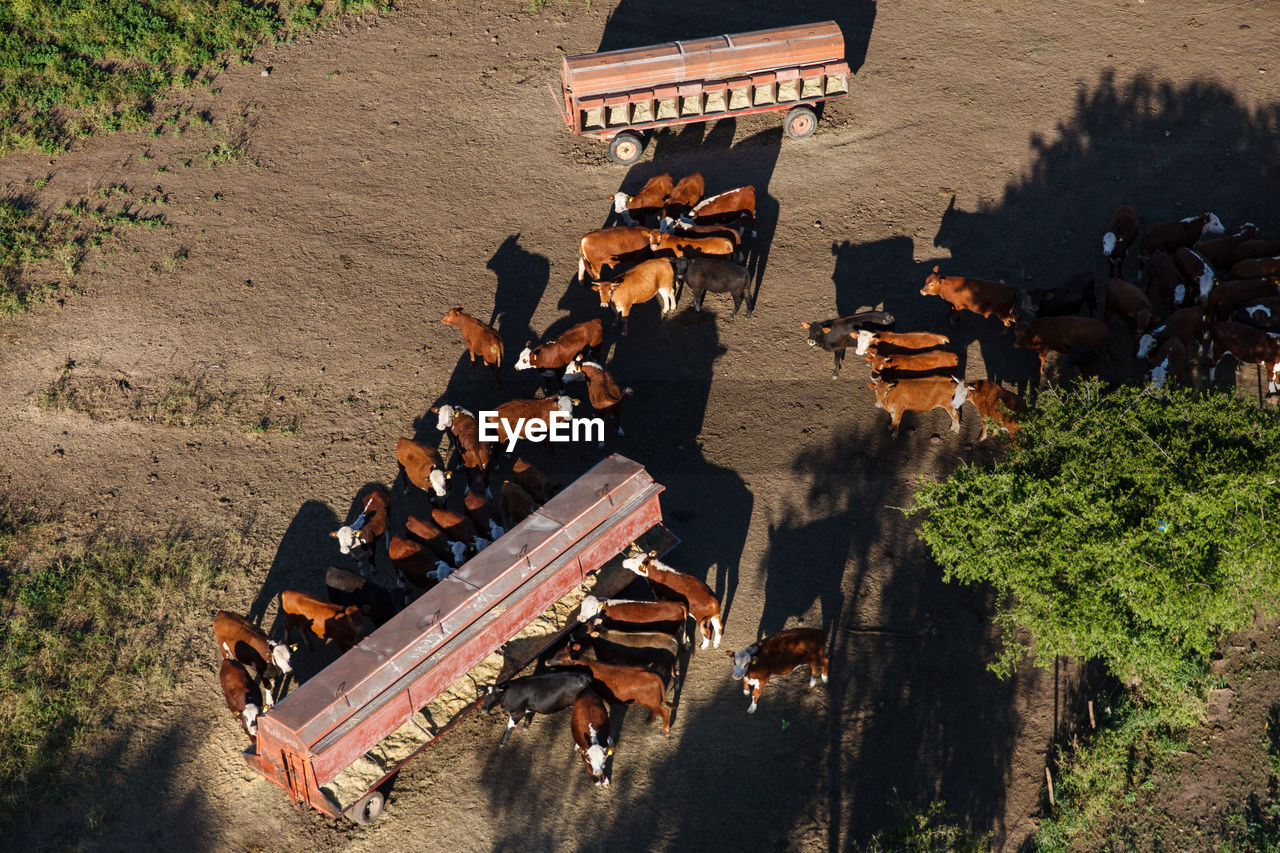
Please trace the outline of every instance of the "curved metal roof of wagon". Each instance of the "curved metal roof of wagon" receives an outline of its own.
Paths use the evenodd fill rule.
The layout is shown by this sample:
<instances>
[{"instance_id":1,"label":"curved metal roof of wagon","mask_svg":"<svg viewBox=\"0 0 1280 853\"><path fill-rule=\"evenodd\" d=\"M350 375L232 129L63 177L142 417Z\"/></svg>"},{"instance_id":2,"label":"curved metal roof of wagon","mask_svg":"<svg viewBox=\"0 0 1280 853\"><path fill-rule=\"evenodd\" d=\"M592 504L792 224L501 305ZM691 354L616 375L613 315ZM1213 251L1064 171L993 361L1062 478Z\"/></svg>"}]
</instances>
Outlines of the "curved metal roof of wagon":
<instances>
[{"instance_id":1,"label":"curved metal roof of wagon","mask_svg":"<svg viewBox=\"0 0 1280 853\"><path fill-rule=\"evenodd\" d=\"M673 42L605 52L563 57L561 77L565 89L575 97L610 94L686 82L717 81L791 67L818 65L844 61L844 41L842 32L834 20L817 23Z\"/></svg>"}]
</instances>

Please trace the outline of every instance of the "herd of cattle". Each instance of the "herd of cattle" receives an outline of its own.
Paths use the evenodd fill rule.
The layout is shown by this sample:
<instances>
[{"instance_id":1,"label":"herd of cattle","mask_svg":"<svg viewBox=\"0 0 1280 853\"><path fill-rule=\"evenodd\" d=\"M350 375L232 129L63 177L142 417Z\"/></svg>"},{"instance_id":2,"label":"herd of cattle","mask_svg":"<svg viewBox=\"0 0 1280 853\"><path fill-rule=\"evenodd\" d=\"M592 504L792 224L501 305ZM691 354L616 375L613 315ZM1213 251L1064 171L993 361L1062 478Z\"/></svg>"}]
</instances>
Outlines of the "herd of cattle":
<instances>
[{"instance_id":1,"label":"herd of cattle","mask_svg":"<svg viewBox=\"0 0 1280 853\"><path fill-rule=\"evenodd\" d=\"M1280 381L1280 241L1262 239L1252 222L1226 237L1220 220L1212 213L1149 226L1139 241L1139 220L1132 206L1120 205L1106 226L1101 246L1110 271L1100 320L1095 276L1087 271L1051 288L1038 291L1019 290L1000 281L941 275L936 265L919 293L938 296L948 304L948 321L954 326L959 310L996 318L1013 332L1013 344L1036 352L1042 372L1049 353L1062 353L1082 375L1098 375L1113 357L1110 320L1117 316L1128 334L1114 365L1121 370L1131 354L1147 361L1142 377L1159 388L1171 379L1182 381L1188 377L1189 354L1197 349L1209 357L1208 379L1228 354L1243 364L1256 363L1267 373L1269 391L1275 393ZM976 407L984 423L979 441L986 439L990 425L1013 434L1026 407L1018 396L989 379L971 381L957 375L959 354L945 350L949 337L931 332L897 332L893 315L880 310L801 324L809 333L808 346L820 346L834 354L836 378L849 345L869 362L876 406L889 412L891 432L897 437L903 413L945 409L956 433L960 428L960 409L966 400ZM1137 244L1138 278L1145 288L1122 278L1126 253Z\"/></svg>"},{"instance_id":2,"label":"herd of cattle","mask_svg":"<svg viewBox=\"0 0 1280 853\"><path fill-rule=\"evenodd\" d=\"M466 483L460 497L450 487L455 473L432 444L402 437L396 445L398 472L390 487L378 482L356 495L353 520L332 532L342 554L353 557L360 573L330 567L325 578L328 602L294 589L280 592L286 642L277 643L241 615L218 610L213 631L222 660L220 678L225 702L255 745L257 717L282 695L298 645L288 645L295 631L311 650L313 635L347 652L359 641L366 619L377 628L555 495L558 487L532 465L517 457L502 480L497 504L490 489L496 463L505 463L509 423L549 422L553 411L568 413L580 402L561 393L567 380L586 380L590 404L599 416L612 418L622 437L621 406L631 390L620 387L603 364L603 321L593 317L538 345L527 342L515 362L515 370L538 370L547 393L543 398L514 399L498 406L498 448L482 440L476 414L450 402L433 408L441 434L449 433ZM606 703L642 705L670 731L672 705L666 696L683 681L682 653L692 653L686 626L691 617L704 647L719 647L723 629L718 598L705 582L666 566L653 553L626 558L623 566L647 580L652 600L601 600L587 595L566 644L539 664L550 669L489 687L481 706L490 714L500 706L509 713L503 744L518 721L572 707L571 732L587 771L597 784L607 785L606 759L614 750ZM579 284L591 284L626 336L631 307L659 297L664 315L676 308L676 284L690 286L699 311L706 291L730 293L736 315L748 297L743 238L755 223L755 190L748 185L704 199L703 176L694 173L675 184L668 174L651 179L635 197L617 193L613 209L627 224L590 232L579 241ZM827 681L826 634L818 629L796 629L778 632L730 655L753 713L768 678L809 665L811 682ZM457 307L446 312L442 323L458 327L472 364L480 360L501 387L506 348L500 332ZM391 589L371 580L382 544L397 582ZM417 500L419 507L392 512L395 484L407 503Z\"/></svg>"}]
</instances>

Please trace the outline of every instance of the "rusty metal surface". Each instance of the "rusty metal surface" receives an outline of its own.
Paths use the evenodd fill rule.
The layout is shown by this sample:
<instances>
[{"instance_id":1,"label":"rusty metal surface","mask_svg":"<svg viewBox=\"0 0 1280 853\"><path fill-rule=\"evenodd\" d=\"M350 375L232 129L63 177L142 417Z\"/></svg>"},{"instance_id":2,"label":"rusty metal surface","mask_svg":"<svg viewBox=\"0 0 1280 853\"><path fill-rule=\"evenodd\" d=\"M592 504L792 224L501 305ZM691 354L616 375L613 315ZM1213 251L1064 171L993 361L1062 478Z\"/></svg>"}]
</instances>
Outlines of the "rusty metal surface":
<instances>
[{"instance_id":1,"label":"rusty metal surface","mask_svg":"<svg viewBox=\"0 0 1280 853\"><path fill-rule=\"evenodd\" d=\"M611 94L693 81L717 81L785 68L843 62L844 58L844 40L839 26L833 21L666 43L599 53L568 56L562 60L561 79L564 96L574 98Z\"/></svg>"}]
</instances>

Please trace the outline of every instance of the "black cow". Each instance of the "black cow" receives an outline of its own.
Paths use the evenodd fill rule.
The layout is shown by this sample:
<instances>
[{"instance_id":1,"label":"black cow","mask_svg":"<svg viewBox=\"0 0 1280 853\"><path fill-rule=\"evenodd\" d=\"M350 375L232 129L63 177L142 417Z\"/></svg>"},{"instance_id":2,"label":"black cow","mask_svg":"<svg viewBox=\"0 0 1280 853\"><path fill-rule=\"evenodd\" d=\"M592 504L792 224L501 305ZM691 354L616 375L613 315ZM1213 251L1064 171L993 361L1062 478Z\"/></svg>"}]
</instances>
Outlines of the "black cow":
<instances>
[{"instance_id":1,"label":"black cow","mask_svg":"<svg viewBox=\"0 0 1280 853\"><path fill-rule=\"evenodd\" d=\"M404 589L390 590L351 572L333 566L328 571L325 581L329 600L333 604L345 607L350 606L369 607L367 614L376 627L380 627L406 606L406 593Z\"/></svg>"},{"instance_id":2,"label":"black cow","mask_svg":"<svg viewBox=\"0 0 1280 853\"><path fill-rule=\"evenodd\" d=\"M495 706L500 706L509 713L508 724L500 740L499 746L504 746L516 724L516 716L523 716L527 729L535 713L550 714L570 707L581 692L591 684L592 676L585 672L555 671L517 678L497 687L490 686L483 701L482 709L485 713L492 714Z\"/></svg>"},{"instance_id":3,"label":"black cow","mask_svg":"<svg viewBox=\"0 0 1280 853\"><path fill-rule=\"evenodd\" d=\"M725 260L690 257L681 257L674 260L675 281L682 285L687 284L693 291L695 309L701 311L706 292L731 294L734 301L734 309L729 319L737 315L744 301L749 279L748 269L740 264ZM745 317L750 318L755 307L748 301Z\"/></svg>"},{"instance_id":4,"label":"black cow","mask_svg":"<svg viewBox=\"0 0 1280 853\"><path fill-rule=\"evenodd\" d=\"M1094 273L1086 271L1077 274L1051 288L1035 290L1023 290L1022 294L1029 301L1030 315L1035 318L1078 315L1082 304L1088 307L1088 317L1094 317L1097 313L1097 300Z\"/></svg>"},{"instance_id":5,"label":"black cow","mask_svg":"<svg viewBox=\"0 0 1280 853\"><path fill-rule=\"evenodd\" d=\"M896 323L894 316L885 311L866 311L840 318L800 323L809 333L808 343L809 347L820 346L825 350L833 353L834 359L833 379L837 378L847 347L851 345L857 346L857 332L862 331L894 331Z\"/></svg>"}]
</instances>

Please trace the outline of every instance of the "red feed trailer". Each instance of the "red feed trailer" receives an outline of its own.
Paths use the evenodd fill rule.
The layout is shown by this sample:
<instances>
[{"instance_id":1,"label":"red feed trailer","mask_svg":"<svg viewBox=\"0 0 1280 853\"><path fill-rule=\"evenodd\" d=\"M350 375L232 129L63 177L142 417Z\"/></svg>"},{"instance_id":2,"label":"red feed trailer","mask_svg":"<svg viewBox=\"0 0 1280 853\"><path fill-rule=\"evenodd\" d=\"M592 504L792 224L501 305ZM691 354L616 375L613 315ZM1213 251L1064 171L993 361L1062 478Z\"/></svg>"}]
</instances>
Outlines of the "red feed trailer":
<instances>
[{"instance_id":1,"label":"red feed trailer","mask_svg":"<svg viewBox=\"0 0 1280 853\"><path fill-rule=\"evenodd\" d=\"M836 22L825 22L564 57L561 71L562 97L557 101L564 121L574 134L610 141L609 157L624 166L639 160L645 145L645 132L658 128L760 112L786 112L784 131L794 139L810 136L818 124L814 104L848 94L850 70L844 56L844 38Z\"/></svg>"},{"instance_id":2,"label":"red feed trailer","mask_svg":"<svg viewBox=\"0 0 1280 853\"><path fill-rule=\"evenodd\" d=\"M661 525L660 486L636 462L615 454L603 460L506 534L318 674L296 688L258 719L258 743L242 753L251 768L287 791L299 809L308 805L331 817L345 815L359 823L373 822L384 803L378 787L416 752L447 730L428 733L418 712L641 535ZM423 730L425 741L366 787L354 802L339 802L320 789L411 720Z\"/></svg>"}]
</instances>

